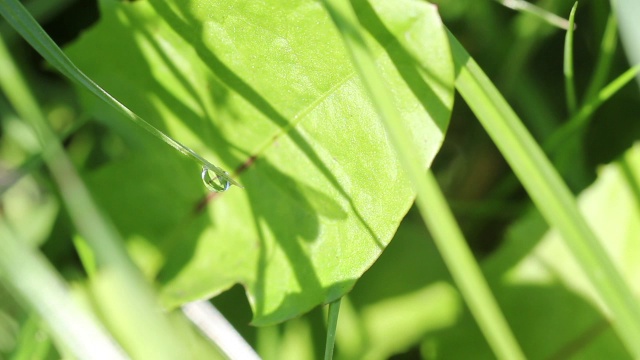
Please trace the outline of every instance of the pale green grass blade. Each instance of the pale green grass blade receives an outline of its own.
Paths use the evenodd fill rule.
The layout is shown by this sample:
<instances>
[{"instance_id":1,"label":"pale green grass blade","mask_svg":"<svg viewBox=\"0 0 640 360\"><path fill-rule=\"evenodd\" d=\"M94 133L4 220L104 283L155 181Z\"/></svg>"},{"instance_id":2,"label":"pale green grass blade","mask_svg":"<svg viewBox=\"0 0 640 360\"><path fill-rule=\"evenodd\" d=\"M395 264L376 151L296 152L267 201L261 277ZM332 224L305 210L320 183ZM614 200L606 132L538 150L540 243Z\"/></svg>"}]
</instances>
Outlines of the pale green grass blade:
<instances>
[{"instance_id":1,"label":"pale green grass blade","mask_svg":"<svg viewBox=\"0 0 640 360\"><path fill-rule=\"evenodd\" d=\"M94 317L75 301L64 281L42 254L32 248L20 239L15 238L6 224L0 218L0 279L11 289L32 309L43 319L60 348L61 346L79 359L126 359L127 357Z\"/></svg>"},{"instance_id":2,"label":"pale green grass blade","mask_svg":"<svg viewBox=\"0 0 640 360\"><path fill-rule=\"evenodd\" d=\"M564 51L564 59L563 70L565 81L565 86L567 105L569 112L571 115L575 114L577 107L577 100L574 77L573 46L574 34L575 14L578 4L576 1L571 11L569 19L569 27L565 38Z\"/></svg>"},{"instance_id":3,"label":"pale green grass blade","mask_svg":"<svg viewBox=\"0 0 640 360\"><path fill-rule=\"evenodd\" d=\"M549 24L562 29L567 29L573 26L569 21L542 8L524 0L495 0L504 6L517 11L521 11L530 14L539 18L543 20Z\"/></svg>"},{"instance_id":4,"label":"pale green grass blade","mask_svg":"<svg viewBox=\"0 0 640 360\"><path fill-rule=\"evenodd\" d=\"M193 324L207 340L217 345L220 352L228 359L259 360L260 358L253 348L246 341L242 336L215 306L207 300L201 300L182 305L182 312Z\"/></svg>"},{"instance_id":5,"label":"pale green grass blade","mask_svg":"<svg viewBox=\"0 0 640 360\"><path fill-rule=\"evenodd\" d=\"M34 129L42 148L42 156L52 174L72 220L78 231L87 241L95 255L98 271L91 284L105 317L109 320L109 327L122 346L136 358L147 359L172 359L179 358L184 349L161 313L159 306L153 297L153 292L138 270L128 257L122 245L123 241L118 233L102 215L93 201L87 189L61 145L56 135L47 122L34 96L28 87L2 40L0 38L0 86L20 117L29 123ZM0 9L4 8L7 2L0 2ZM37 299L29 299L30 303L37 303ZM15 267L21 263L12 263ZM126 298L120 294L127 294Z\"/></svg>"},{"instance_id":6,"label":"pale green grass blade","mask_svg":"<svg viewBox=\"0 0 640 360\"><path fill-rule=\"evenodd\" d=\"M207 168L215 173L217 177L231 184L241 187L235 180L231 179L225 171L209 162L193 150L168 136L138 116L96 84L74 65L71 61L53 41L37 22L17 0L2 0L0 4L0 12L5 18L29 43L35 49L52 65L65 76L79 84L115 109L123 116L137 124L156 137L183 154L193 159L202 166Z\"/></svg>"},{"instance_id":7,"label":"pale green grass blade","mask_svg":"<svg viewBox=\"0 0 640 360\"><path fill-rule=\"evenodd\" d=\"M547 221L558 230L612 314L613 326L627 348L634 357L640 357L640 313L635 299L596 237L578 210L574 198L538 145L527 131L520 120L485 74L454 37L450 35L452 50L458 73L456 87L478 118L518 177L534 202Z\"/></svg>"},{"instance_id":8,"label":"pale green grass blade","mask_svg":"<svg viewBox=\"0 0 640 360\"><path fill-rule=\"evenodd\" d=\"M498 357L504 359L519 359L524 357L496 303L483 276L454 219L432 174L425 176L424 166L417 161L411 142L407 141L410 137L397 110L389 100L390 96L386 85L378 71L373 58L360 30L355 13L348 1L334 0L324 0L324 4L341 34L354 65L382 120L406 172L417 190L417 203L425 222L429 228L447 265L485 336Z\"/></svg>"}]
</instances>

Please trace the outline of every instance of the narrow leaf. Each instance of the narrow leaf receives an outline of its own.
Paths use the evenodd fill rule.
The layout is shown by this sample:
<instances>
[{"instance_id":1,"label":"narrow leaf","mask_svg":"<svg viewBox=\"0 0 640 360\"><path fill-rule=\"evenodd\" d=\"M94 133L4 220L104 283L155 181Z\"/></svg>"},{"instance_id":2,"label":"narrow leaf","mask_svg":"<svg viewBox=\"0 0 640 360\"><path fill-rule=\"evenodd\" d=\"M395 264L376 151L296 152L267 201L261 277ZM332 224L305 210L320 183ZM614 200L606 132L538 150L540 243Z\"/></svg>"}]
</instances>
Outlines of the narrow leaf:
<instances>
[{"instance_id":1,"label":"narrow leaf","mask_svg":"<svg viewBox=\"0 0 640 360\"><path fill-rule=\"evenodd\" d=\"M456 87L476 115L520 180L534 202L549 224L557 228L572 253L612 313L616 331L634 356L640 356L640 344L636 341L640 336L640 311L632 294L586 221L579 212L574 199L569 190L521 122L494 86L474 61L453 36L450 36L453 56L457 67Z\"/></svg>"}]
</instances>

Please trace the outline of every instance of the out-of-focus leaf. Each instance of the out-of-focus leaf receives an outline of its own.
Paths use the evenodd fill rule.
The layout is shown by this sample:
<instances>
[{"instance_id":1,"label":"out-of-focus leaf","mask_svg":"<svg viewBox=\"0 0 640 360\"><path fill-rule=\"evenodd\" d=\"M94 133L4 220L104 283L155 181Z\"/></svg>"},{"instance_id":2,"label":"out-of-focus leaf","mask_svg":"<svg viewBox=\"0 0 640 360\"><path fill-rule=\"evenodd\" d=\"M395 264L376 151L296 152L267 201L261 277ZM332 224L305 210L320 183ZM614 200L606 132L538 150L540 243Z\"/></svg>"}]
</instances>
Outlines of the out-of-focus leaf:
<instances>
[{"instance_id":1,"label":"out-of-focus leaf","mask_svg":"<svg viewBox=\"0 0 640 360\"><path fill-rule=\"evenodd\" d=\"M31 244L36 245L41 245L46 240L50 233L58 211L59 205L55 197L39 188L33 177L25 176L10 189L5 192L0 200L0 205L2 208L7 222L17 234Z\"/></svg>"},{"instance_id":2,"label":"out-of-focus leaf","mask_svg":"<svg viewBox=\"0 0 640 360\"><path fill-rule=\"evenodd\" d=\"M338 359L387 359L394 355L405 352L426 337L453 326L458 319L463 307L461 296L454 287L449 274L434 244L423 225L414 219L406 219L400 227L393 241L374 265L365 273L349 295L343 302L337 335Z\"/></svg>"},{"instance_id":3,"label":"out-of-focus leaf","mask_svg":"<svg viewBox=\"0 0 640 360\"><path fill-rule=\"evenodd\" d=\"M512 227L508 233L504 247L482 265L494 284L493 288L501 305L527 355L534 358L607 358L625 359L630 357L612 329L601 301L555 231L546 231L546 225L537 212L532 212ZM579 196L579 207L603 243L630 288L637 294L640 289L640 285L637 280L640 275L640 245L637 241L640 237L640 146L636 145L615 163L603 167L599 173L598 180ZM444 336L440 348L444 357L459 358L492 358L491 352L468 315L463 322ZM479 347L459 346L461 337L472 343L485 344Z\"/></svg>"},{"instance_id":4,"label":"out-of-focus leaf","mask_svg":"<svg viewBox=\"0 0 640 360\"><path fill-rule=\"evenodd\" d=\"M237 170L232 174L246 187L219 194L205 194L197 169L184 158L127 124L113 119L103 107L94 106L96 113L120 127L135 150L90 175L93 192L128 239L134 239L145 254L136 259L148 274L157 274L165 304L170 307L195 299L212 296L239 282L246 287L257 325L284 320L344 294L387 245L414 198L412 189L352 68L340 40L322 7L315 1L234 2L216 1L159 1L124 3L104 0L101 22L67 50L70 56L88 75L137 113L222 167ZM406 119L426 168L441 144L452 104L452 69L447 41L435 7L418 1L404 0L378 14L370 10L365 27L374 28L378 64L394 95L393 101ZM407 39L424 43L424 56L416 60L398 44Z\"/></svg>"},{"instance_id":5,"label":"out-of-focus leaf","mask_svg":"<svg viewBox=\"0 0 640 360\"><path fill-rule=\"evenodd\" d=\"M611 0L612 5L618 19L618 25L620 33L620 37L623 44L630 63L634 65L636 64L640 64L640 45L637 40L640 35L640 24L637 20L638 15L640 12L640 3L633 0ZM636 76L640 85L640 75Z\"/></svg>"},{"instance_id":6,"label":"out-of-focus leaf","mask_svg":"<svg viewBox=\"0 0 640 360\"><path fill-rule=\"evenodd\" d=\"M46 331L42 322L37 315L31 314L25 318L21 326L19 337L19 342L16 346L15 350L11 353L11 360L40 360L61 358L53 346L50 336Z\"/></svg>"}]
</instances>

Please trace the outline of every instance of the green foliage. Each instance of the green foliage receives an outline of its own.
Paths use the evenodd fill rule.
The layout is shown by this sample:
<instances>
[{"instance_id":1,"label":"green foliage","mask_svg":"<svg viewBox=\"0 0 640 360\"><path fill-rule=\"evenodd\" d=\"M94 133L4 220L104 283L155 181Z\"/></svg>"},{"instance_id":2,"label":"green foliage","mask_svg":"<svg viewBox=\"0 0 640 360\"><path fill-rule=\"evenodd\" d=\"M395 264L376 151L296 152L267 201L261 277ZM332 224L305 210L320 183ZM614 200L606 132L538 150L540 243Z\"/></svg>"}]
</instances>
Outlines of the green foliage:
<instances>
[{"instance_id":1,"label":"green foliage","mask_svg":"<svg viewBox=\"0 0 640 360\"><path fill-rule=\"evenodd\" d=\"M632 145L640 133L636 120L638 88L625 86L638 74L636 5L627 0L588 2L576 8L573 1L435 1L439 7L417 0L120 1L99 0L99 17L88 29L64 16L85 20L89 2L34 0L26 5L48 31L44 32L16 0L0 0L2 44L0 48L0 157L0 359L83 358L110 351L112 359L125 352L134 359L251 357L253 352L233 353L230 337L211 334L208 323L179 308L192 300L209 298L234 325L223 330L242 335L263 359L297 358L382 359L404 353L405 358L638 358L640 319L637 305L640 207L640 147ZM223 192L208 192L202 165L242 185ZM46 33L59 40L61 27L80 35L61 50ZM28 61L35 57L10 27L16 29L49 63ZM630 63L617 47L617 22ZM461 97L453 108L454 84Z\"/></svg>"},{"instance_id":2,"label":"green foliage","mask_svg":"<svg viewBox=\"0 0 640 360\"><path fill-rule=\"evenodd\" d=\"M319 304L342 296L388 243L414 196L371 106L322 7L308 5L303 12L298 3L286 1L269 5L278 16L268 19L255 16L268 10L253 2L237 2L222 12L208 8L220 6L207 0L207 6L175 6L165 2L121 3L103 0L101 22L67 50L71 58L110 93L157 126L227 168L235 169L234 175L246 188L207 197L195 170L184 158L141 135L131 141L145 150L124 156L88 177L91 189L126 237L153 251L153 262L143 267L147 273L155 273L162 287L163 302L171 307L220 292L239 281L246 287L254 309L254 324L267 324L290 318ZM426 61L431 67L423 79L391 33L380 33L377 40L388 49L376 48L378 62L394 90L393 104L399 108L414 137L421 164L429 164L444 137L452 99L452 66L440 55L447 45L440 26L412 27L412 23L428 24L435 12L402 17L410 3L396 9L395 27L407 29L411 35L434 47ZM108 44L118 42L117 52ZM408 77L414 89L404 85Z\"/></svg>"}]
</instances>

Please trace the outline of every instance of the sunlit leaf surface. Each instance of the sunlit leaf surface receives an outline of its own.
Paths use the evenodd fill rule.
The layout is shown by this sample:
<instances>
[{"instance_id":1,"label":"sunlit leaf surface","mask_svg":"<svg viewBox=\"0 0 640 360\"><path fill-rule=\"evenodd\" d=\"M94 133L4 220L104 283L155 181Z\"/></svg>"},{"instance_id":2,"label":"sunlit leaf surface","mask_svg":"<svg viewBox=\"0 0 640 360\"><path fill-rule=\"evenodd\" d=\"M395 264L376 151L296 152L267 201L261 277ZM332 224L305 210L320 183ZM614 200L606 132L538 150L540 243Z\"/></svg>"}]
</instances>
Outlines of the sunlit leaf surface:
<instances>
[{"instance_id":1,"label":"sunlit leaf surface","mask_svg":"<svg viewBox=\"0 0 640 360\"><path fill-rule=\"evenodd\" d=\"M116 117L90 97L85 100L95 115L121 134L126 146L116 141L103 151L117 154L117 159L89 171L87 176L94 194L128 240L128 248L145 272L159 281L163 301L169 308L194 299L211 297L237 283L244 284L258 325L284 320L344 294L379 255L391 239L415 196L377 117L349 61L338 34L318 1L142 1L127 3L101 1L101 20L66 51L90 77L145 119L225 169L246 188L211 194L203 187L198 166L137 128ZM447 40L435 7L419 1L403 0L384 7L356 1L361 24L369 31L381 71L412 134L421 152L415 154L428 167L440 146L447 127L453 98L453 73Z\"/></svg>"}]
</instances>

